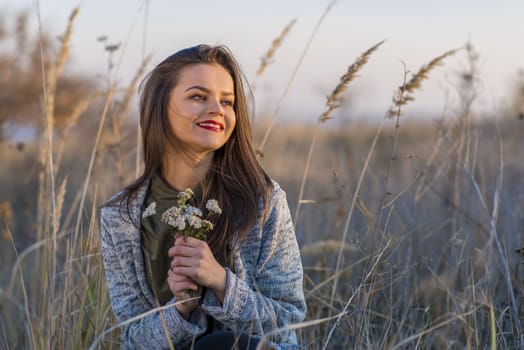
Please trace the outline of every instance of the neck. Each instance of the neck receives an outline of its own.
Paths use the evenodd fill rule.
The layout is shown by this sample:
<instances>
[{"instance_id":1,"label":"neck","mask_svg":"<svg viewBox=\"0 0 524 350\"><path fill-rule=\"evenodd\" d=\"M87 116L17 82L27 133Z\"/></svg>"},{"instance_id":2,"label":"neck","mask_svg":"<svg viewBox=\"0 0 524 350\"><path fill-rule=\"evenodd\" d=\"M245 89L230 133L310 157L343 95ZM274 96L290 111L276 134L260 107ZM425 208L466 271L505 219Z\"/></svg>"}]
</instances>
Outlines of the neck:
<instances>
[{"instance_id":1,"label":"neck","mask_svg":"<svg viewBox=\"0 0 524 350\"><path fill-rule=\"evenodd\" d=\"M184 190L187 188L193 188L202 181L210 168L213 156L213 152L199 157L185 154L181 154L174 152L176 153L171 153L165 158L162 174L169 184L178 190Z\"/></svg>"}]
</instances>

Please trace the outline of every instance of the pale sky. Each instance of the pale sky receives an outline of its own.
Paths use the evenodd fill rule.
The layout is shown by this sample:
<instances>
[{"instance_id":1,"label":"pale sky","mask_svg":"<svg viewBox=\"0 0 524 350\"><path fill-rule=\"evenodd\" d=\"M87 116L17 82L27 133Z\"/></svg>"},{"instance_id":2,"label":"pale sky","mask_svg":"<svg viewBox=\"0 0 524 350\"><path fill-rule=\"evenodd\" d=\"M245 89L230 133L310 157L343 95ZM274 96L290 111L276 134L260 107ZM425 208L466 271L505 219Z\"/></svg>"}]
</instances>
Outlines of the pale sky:
<instances>
[{"instance_id":1,"label":"pale sky","mask_svg":"<svg viewBox=\"0 0 524 350\"><path fill-rule=\"evenodd\" d=\"M413 72L443 52L464 45L469 38L479 54L482 85L477 107L486 110L500 109L509 102L518 71L524 69L524 0L461 0L449 1L381 0L359 1L339 0L324 19L282 106L281 117L289 121L315 121L324 108L326 97L338 82L340 77L359 54L380 40L387 39L386 43L375 53L345 94L354 104L345 111L349 118L360 119L368 117L370 113L381 116L388 109L394 89L402 83L403 69L401 61ZM81 5L71 44L72 58L69 69L77 71L81 70L106 79L107 55L97 37L107 34L109 43L121 42L126 45L118 74L123 84L134 74L145 52L154 56L149 68L177 50L200 43L225 44L234 52L251 84L256 83L256 104L258 113L273 111L316 24L330 1L324 0L240 0L200 1L148 0L147 23L145 25L145 0L85 0L81 1L39 0L43 26L58 37L63 31L73 6ZM406 108L406 113L431 110L438 114L457 99L454 90L455 75L466 63L465 53L449 59L433 72L414 102ZM272 41L294 17L298 20L274 58L274 62L257 82L254 78L261 57L269 47ZM0 11L11 15L16 8L34 9L35 0L0 0ZM35 10L31 21L36 22Z\"/></svg>"}]
</instances>

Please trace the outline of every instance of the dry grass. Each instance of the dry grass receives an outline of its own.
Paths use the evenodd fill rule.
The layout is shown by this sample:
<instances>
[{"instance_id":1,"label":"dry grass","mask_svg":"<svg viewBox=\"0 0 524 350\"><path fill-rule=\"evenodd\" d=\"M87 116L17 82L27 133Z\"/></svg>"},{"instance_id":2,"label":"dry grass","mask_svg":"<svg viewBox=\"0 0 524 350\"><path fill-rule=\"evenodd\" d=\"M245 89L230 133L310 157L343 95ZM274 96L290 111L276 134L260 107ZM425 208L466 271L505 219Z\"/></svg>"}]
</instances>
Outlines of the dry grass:
<instances>
[{"instance_id":1,"label":"dry grass","mask_svg":"<svg viewBox=\"0 0 524 350\"><path fill-rule=\"evenodd\" d=\"M261 63L257 71L257 77L263 74L269 64L271 64L274 56L279 47L282 45L284 39L289 33L296 22L296 18L288 23L284 28L278 37L275 38L267 52L263 55L261 59Z\"/></svg>"},{"instance_id":2,"label":"dry grass","mask_svg":"<svg viewBox=\"0 0 524 350\"><path fill-rule=\"evenodd\" d=\"M444 116L439 123L403 119L403 129L398 128L401 110L430 70L455 51L437 57L401 86L400 97L392 106L396 122L385 118L380 125L357 123L335 128L281 126L272 132L272 142L265 145L262 161L269 173L287 190L291 210L296 212L296 230L303 257L308 314L305 323L291 326L298 331L300 343L309 349L431 349L522 348L523 342L520 320L524 319L524 274L522 260L524 209L524 158L523 121L500 117L481 118L472 114L475 86L464 84L461 113ZM41 140L29 142L20 150L5 143L0 144L4 165L0 170L2 185L0 212L0 348L119 349L120 336L109 303L101 259L97 208L125 182L133 180L137 147L134 128L122 122L137 80L122 90L113 83L106 92L93 91L89 98L76 101L74 118L54 148L52 101L64 54L70 39L71 20L57 55L55 68L48 70L46 92L47 133L41 133ZM327 121L345 88L380 43L366 51L347 71L334 89L319 124ZM93 108L98 124L83 124L91 118L78 118ZM256 128L257 140L266 140L269 128ZM117 108L109 108L118 94L124 102ZM106 97L102 105L93 105L100 96Z\"/></svg>"},{"instance_id":3,"label":"dry grass","mask_svg":"<svg viewBox=\"0 0 524 350\"><path fill-rule=\"evenodd\" d=\"M316 35L321 25L335 4L337 0L331 0L328 4L318 20L301 54L287 83L273 112L259 146L256 151L262 158L264 155L264 147L269 138L270 135L277 120L279 112L290 88L296 77L304 59L305 58Z\"/></svg>"},{"instance_id":4,"label":"dry grass","mask_svg":"<svg viewBox=\"0 0 524 350\"><path fill-rule=\"evenodd\" d=\"M399 113L399 109L410 101L415 99L412 93L421 88L422 82L428 78L430 71L443 63L444 59L456 53L459 49L454 49L446 52L430 61L429 63L420 68L418 72L413 75L409 81L405 81L402 83L393 99L393 104L388 110L386 115L389 117L396 117Z\"/></svg>"},{"instance_id":5,"label":"dry grass","mask_svg":"<svg viewBox=\"0 0 524 350\"><path fill-rule=\"evenodd\" d=\"M341 77L339 82L337 85L328 97L326 103L327 108L325 112L319 118L320 122L324 123L330 119L331 119L331 115L334 110L339 107L339 103L343 93L347 88L348 84L357 77L357 74L369 60L371 56L385 41L381 41L374 45L367 50L359 56L355 62L349 66L345 74Z\"/></svg>"}]
</instances>

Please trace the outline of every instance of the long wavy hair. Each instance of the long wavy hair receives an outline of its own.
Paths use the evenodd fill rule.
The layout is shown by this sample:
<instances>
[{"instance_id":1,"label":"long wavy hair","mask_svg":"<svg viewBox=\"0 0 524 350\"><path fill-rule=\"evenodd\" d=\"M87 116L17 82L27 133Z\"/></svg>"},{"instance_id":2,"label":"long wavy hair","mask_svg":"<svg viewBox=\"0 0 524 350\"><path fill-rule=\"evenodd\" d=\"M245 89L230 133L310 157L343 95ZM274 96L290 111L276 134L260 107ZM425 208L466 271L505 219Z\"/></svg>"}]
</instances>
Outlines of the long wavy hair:
<instances>
[{"instance_id":1,"label":"long wavy hair","mask_svg":"<svg viewBox=\"0 0 524 350\"><path fill-rule=\"evenodd\" d=\"M145 77L140 86L140 124L142 132L144 159L144 172L137 180L125 188L120 199L126 199L129 208L129 202L138 189L156 173L162 171L163 161L169 146L176 147L177 141L168 121L167 114L170 96L179 79L181 71L188 66L198 64L218 64L228 71L233 80L235 97L233 106L236 117L236 124L232 134L224 146L214 152L212 164L202 183L203 193L202 204L206 199L215 198L224 212L218 217L214 230L208 237L208 243L215 254L226 254L228 242L233 238L243 238L255 223L259 215L259 207L262 202L264 216L267 206L269 192L272 187L272 182L260 165L254 152L248 107L242 74L238 64L229 49L224 46L199 45L178 51L161 62Z\"/></svg>"}]
</instances>

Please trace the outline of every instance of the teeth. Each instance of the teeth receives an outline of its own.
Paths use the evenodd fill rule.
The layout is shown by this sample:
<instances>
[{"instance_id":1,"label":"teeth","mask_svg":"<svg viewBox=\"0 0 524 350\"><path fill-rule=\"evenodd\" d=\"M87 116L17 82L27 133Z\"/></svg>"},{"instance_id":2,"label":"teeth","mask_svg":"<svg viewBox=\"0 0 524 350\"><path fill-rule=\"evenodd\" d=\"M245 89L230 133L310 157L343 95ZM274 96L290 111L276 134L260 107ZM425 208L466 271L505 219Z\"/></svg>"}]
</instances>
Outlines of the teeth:
<instances>
[{"instance_id":1,"label":"teeth","mask_svg":"<svg viewBox=\"0 0 524 350\"><path fill-rule=\"evenodd\" d=\"M218 125L211 123L198 123L197 125L209 127L216 128L216 129L220 129L222 128Z\"/></svg>"}]
</instances>

